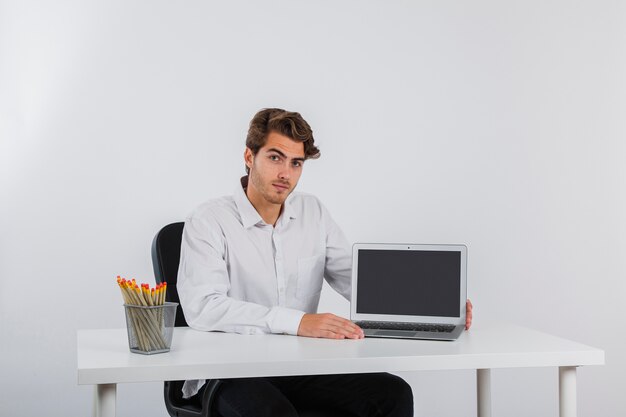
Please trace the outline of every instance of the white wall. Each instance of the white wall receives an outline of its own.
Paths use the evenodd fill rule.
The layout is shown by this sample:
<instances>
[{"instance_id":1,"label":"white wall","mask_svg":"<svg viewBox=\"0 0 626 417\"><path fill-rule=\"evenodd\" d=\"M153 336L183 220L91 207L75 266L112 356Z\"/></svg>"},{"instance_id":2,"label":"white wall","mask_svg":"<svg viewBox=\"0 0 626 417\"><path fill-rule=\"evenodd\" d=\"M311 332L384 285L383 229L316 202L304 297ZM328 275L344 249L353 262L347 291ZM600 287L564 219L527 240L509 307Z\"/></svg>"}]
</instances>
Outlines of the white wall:
<instances>
[{"instance_id":1,"label":"white wall","mask_svg":"<svg viewBox=\"0 0 626 417\"><path fill-rule=\"evenodd\" d=\"M153 282L149 248L154 233L165 223L180 220L201 201L231 192L243 170L242 154L248 121L258 109L272 105L300 111L313 127L323 155L320 160L307 162L300 189L319 195L352 241L461 242L469 244L469 293L475 305L476 321L498 317L606 349L607 366L579 369L580 416L625 416L622 373L626 372L623 306L626 295L626 143L626 7L619 0L571 1L275 1L0 1L0 415L85 416L91 409L91 388L76 385L76 329L122 327L124 320L115 275ZM555 369L495 370L494 416L557 416ZM414 386L417 416L475 416L473 372L404 374ZM160 384L124 384L118 387L118 416L165 416ZM347 303L325 290L322 308L347 315Z\"/></svg>"}]
</instances>

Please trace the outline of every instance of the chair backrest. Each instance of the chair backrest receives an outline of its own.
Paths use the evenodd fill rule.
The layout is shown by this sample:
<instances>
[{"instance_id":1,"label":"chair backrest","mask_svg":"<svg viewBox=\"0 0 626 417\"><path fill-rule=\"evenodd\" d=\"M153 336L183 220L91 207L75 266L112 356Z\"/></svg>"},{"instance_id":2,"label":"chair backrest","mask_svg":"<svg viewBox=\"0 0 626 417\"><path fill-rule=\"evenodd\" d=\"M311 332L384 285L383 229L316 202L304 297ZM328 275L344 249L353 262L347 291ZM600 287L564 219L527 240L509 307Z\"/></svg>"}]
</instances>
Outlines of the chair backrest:
<instances>
[{"instance_id":1,"label":"chair backrest","mask_svg":"<svg viewBox=\"0 0 626 417\"><path fill-rule=\"evenodd\" d=\"M160 230L153 239L151 253L155 279L157 283L167 282L166 301L175 302L180 303L177 287L177 277L180 258L180 253L183 229L184 225L183 221L167 225ZM178 305L175 320L175 327L188 326L183 314L180 304Z\"/></svg>"}]
</instances>

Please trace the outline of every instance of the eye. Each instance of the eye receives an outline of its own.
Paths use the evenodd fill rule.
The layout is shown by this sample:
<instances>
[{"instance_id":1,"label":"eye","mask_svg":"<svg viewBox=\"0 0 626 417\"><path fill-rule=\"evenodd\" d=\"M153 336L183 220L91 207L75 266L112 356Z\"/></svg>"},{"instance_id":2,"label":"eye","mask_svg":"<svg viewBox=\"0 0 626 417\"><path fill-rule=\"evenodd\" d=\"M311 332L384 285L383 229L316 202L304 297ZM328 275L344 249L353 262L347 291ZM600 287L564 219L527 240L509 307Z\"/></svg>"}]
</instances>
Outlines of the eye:
<instances>
[{"instance_id":1,"label":"eye","mask_svg":"<svg viewBox=\"0 0 626 417\"><path fill-rule=\"evenodd\" d=\"M292 164L294 167L300 167L302 166L302 162L300 161L293 161Z\"/></svg>"},{"instance_id":2,"label":"eye","mask_svg":"<svg viewBox=\"0 0 626 417\"><path fill-rule=\"evenodd\" d=\"M269 159L272 161L279 161L279 159L280 159L278 155L269 155Z\"/></svg>"}]
</instances>

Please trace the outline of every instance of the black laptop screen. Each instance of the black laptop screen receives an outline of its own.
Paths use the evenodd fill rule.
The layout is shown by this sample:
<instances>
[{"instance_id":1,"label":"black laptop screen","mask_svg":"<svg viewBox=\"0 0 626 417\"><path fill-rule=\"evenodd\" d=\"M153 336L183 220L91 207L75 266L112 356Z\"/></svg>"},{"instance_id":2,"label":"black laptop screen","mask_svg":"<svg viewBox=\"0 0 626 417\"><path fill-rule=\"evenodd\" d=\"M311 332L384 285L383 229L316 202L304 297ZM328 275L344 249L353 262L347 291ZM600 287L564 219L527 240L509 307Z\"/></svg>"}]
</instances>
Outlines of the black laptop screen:
<instances>
[{"instance_id":1,"label":"black laptop screen","mask_svg":"<svg viewBox=\"0 0 626 417\"><path fill-rule=\"evenodd\" d=\"M356 313L368 314L411 315L427 316L460 317L461 253L454 251L398 250L384 250L360 249L358 253L358 275Z\"/></svg>"}]
</instances>

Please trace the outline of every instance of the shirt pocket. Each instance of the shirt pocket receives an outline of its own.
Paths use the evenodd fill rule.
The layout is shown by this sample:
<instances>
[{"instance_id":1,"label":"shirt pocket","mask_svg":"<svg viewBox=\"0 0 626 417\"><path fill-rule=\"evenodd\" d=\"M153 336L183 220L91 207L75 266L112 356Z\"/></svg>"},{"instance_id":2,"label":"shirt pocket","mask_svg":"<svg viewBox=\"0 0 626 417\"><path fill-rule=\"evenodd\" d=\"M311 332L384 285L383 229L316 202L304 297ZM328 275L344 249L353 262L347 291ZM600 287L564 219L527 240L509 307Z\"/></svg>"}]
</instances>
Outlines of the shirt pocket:
<instances>
[{"instance_id":1,"label":"shirt pocket","mask_svg":"<svg viewBox=\"0 0 626 417\"><path fill-rule=\"evenodd\" d=\"M325 256L322 254L311 257L298 259L298 272L296 287L296 299L305 300L317 295L321 292L323 281L323 277L325 261Z\"/></svg>"}]
</instances>

